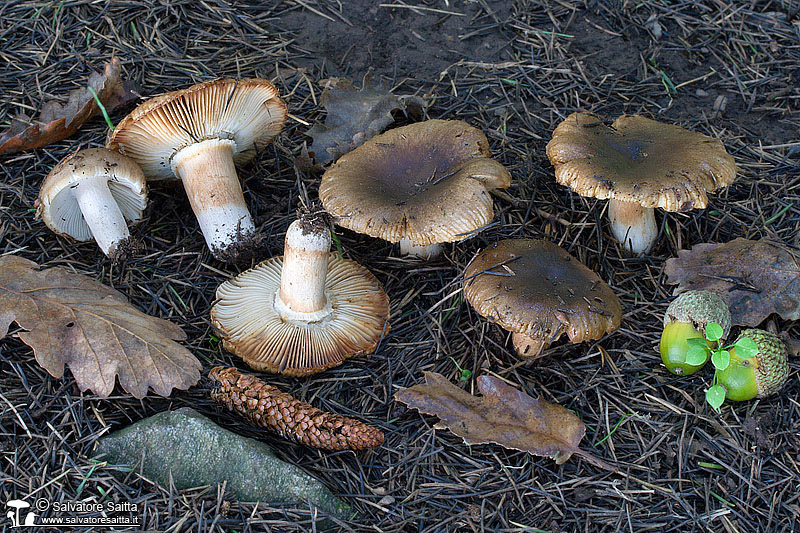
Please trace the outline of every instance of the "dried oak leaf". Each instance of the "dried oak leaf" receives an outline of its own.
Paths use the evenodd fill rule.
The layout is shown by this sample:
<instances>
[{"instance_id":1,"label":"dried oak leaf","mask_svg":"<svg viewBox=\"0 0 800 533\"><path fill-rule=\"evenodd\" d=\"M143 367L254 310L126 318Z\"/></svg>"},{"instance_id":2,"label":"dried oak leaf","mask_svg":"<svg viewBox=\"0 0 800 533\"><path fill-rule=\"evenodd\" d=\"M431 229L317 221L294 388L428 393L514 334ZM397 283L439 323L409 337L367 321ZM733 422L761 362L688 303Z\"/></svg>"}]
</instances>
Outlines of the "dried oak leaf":
<instances>
[{"instance_id":1,"label":"dried oak leaf","mask_svg":"<svg viewBox=\"0 0 800 533\"><path fill-rule=\"evenodd\" d=\"M38 120L33 124L27 116L16 117L12 122L10 129L0 135L0 155L4 155L45 146L74 135L83 124L98 113L99 109L91 92L87 87L70 91L67 103L63 106L54 100L43 104ZM138 90L133 82L120 80L121 66L119 58L112 58L105 66L103 73L94 72L89 76L88 84L96 93L108 112L138 97Z\"/></svg>"},{"instance_id":2,"label":"dried oak leaf","mask_svg":"<svg viewBox=\"0 0 800 533\"><path fill-rule=\"evenodd\" d=\"M484 375L477 378L478 390L484 395L480 397L473 396L451 383L443 376L437 373L425 372L425 383L408 388L395 394L394 399L425 414L434 415L441 419L435 428L447 428L470 444L496 443L504 447L554 459L557 464L563 464L575 453L597 466L611 470L615 468L577 446L585 434L585 427L578 417L563 407L533 398L496 378Z\"/></svg>"},{"instance_id":3,"label":"dried oak leaf","mask_svg":"<svg viewBox=\"0 0 800 533\"><path fill-rule=\"evenodd\" d=\"M18 336L24 343L32 347L38 363L57 379L63 375L65 364L69 366L81 391L89 389L101 397L108 397L113 390L117 373L121 387L137 398L144 397L149 387L162 396L168 396L173 388L186 389L199 381L201 364L186 348L175 342L185 340L186 335L180 327L168 321L146 315L131 305L122 294L89 278L58 267L41 270L35 262L16 256L0 256L0 339L6 336L11 322L16 322L23 330Z\"/></svg>"},{"instance_id":4,"label":"dried oak leaf","mask_svg":"<svg viewBox=\"0 0 800 533\"><path fill-rule=\"evenodd\" d=\"M316 124L306 133L313 138L311 150L318 164L325 165L357 147L381 132L393 122L392 111L405 108L399 99L379 85L373 85L367 74L363 81L361 89L357 89L346 79L334 78L328 79L320 100L328 113L324 125Z\"/></svg>"},{"instance_id":5,"label":"dried oak leaf","mask_svg":"<svg viewBox=\"0 0 800 533\"><path fill-rule=\"evenodd\" d=\"M679 284L673 293L677 294L689 290L710 290L718 292L729 305L733 325L757 326L773 312L788 320L800 320L800 254L779 243L765 240L756 241L738 238L725 244L709 243L696 244L691 250L680 250L677 257L667 260L665 270L669 284Z\"/></svg>"}]
</instances>

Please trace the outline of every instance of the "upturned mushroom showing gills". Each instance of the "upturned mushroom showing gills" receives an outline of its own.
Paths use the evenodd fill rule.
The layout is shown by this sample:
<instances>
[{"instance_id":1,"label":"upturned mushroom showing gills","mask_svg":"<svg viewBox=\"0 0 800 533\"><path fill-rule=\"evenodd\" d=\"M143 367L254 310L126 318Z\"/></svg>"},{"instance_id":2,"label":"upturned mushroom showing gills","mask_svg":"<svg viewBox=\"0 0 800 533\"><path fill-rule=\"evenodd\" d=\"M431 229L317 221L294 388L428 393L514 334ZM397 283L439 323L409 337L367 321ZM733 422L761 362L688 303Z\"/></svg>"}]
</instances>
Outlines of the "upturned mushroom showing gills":
<instances>
[{"instance_id":1,"label":"upturned mushroom showing gills","mask_svg":"<svg viewBox=\"0 0 800 533\"><path fill-rule=\"evenodd\" d=\"M713 292L704 290L694 290L681 293L668 307L663 320L663 329L660 341L660 353L664 364L671 373L678 375L690 375L701 369L706 364L708 357L701 365L689 364L686 359L689 348L688 340L694 338L705 339L704 333L706 325L713 323L719 324L723 332L720 340L727 338L731 325L731 316L727 305L721 296Z\"/></svg>"},{"instance_id":2,"label":"upturned mushroom showing gills","mask_svg":"<svg viewBox=\"0 0 800 533\"><path fill-rule=\"evenodd\" d=\"M473 235L492 221L494 214L490 190L510 187L511 175L499 162L492 159L486 135L465 122L452 120L429 120L390 130L377 136L340 158L323 174L319 195L325 209L333 215L340 226L394 243L400 243L401 254L432 258L441 253L441 243L460 241Z\"/></svg>"},{"instance_id":3,"label":"upturned mushroom showing gills","mask_svg":"<svg viewBox=\"0 0 800 533\"><path fill-rule=\"evenodd\" d=\"M573 113L557 126L547 147L547 155L554 166L557 181L583 196L609 200L608 211L614 236L630 253L643 256L650 250L658 234L653 208L683 212L707 207L707 193L729 185L736 177L736 165L719 140L673 125L661 123L639 116L621 116L609 127L598 117L584 113Z\"/></svg>"},{"instance_id":4,"label":"upturned mushroom showing gills","mask_svg":"<svg viewBox=\"0 0 800 533\"><path fill-rule=\"evenodd\" d=\"M284 256L272 258L222 284L216 292L217 303L211 309L211 322L222 332L224 348L240 356L252 369L295 376L306 376L337 366L350 356L372 353L388 328L389 300L377 279L365 267L330 252L331 237L326 218L320 215L305 215L290 225L286 235Z\"/></svg>"},{"instance_id":5,"label":"upturned mushroom showing gills","mask_svg":"<svg viewBox=\"0 0 800 533\"><path fill-rule=\"evenodd\" d=\"M744 337L752 339L758 350L756 355L748 359L737 356L735 347L730 350L730 361L728 367L718 373L718 383L726 389L726 399L737 401L744 401L756 398L763 398L779 392L787 381L789 373L788 354L786 346L778 336L763 330L755 329L746 329L737 337L737 342Z\"/></svg>"},{"instance_id":6,"label":"upturned mushroom showing gills","mask_svg":"<svg viewBox=\"0 0 800 533\"><path fill-rule=\"evenodd\" d=\"M148 100L131 112L109 135L107 145L134 159L141 167L149 181L180 178L209 249L220 260L235 261L250 244L248 237L255 233L254 223L248 209L235 167L250 160L282 129L287 113L286 105L278 96L278 91L269 81L260 79L221 79L200 84Z\"/></svg>"},{"instance_id":7,"label":"upturned mushroom showing gills","mask_svg":"<svg viewBox=\"0 0 800 533\"><path fill-rule=\"evenodd\" d=\"M464 294L467 300L478 313L513 333L513 344L521 358L539 358L546 347L566 332L571 343L579 343L589 340L596 340L617 329L621 323L622 311L619 300L610 287L596 274L555 244L543 240L521 239L508 239L490 246L475 257L464 271Z\"/></svg>"},{"instance_id":8,"label":"upturned mushroom showing gills","mask_svg":"<svg viewBox=\"0 0 800 533\"><path fill-rule=\"evenodd\" d=\"M147 203L146 180L141 170L133 160L113 151L101 148L78 151L66 157L54 167L42 183L37 202L37 212L47 227L57 234L67 235L79 241L95 240L107 257L116 258L123 257L128 250L130 234L126 220L134 223L140 220Z\"/></svg>"}]
</instances>

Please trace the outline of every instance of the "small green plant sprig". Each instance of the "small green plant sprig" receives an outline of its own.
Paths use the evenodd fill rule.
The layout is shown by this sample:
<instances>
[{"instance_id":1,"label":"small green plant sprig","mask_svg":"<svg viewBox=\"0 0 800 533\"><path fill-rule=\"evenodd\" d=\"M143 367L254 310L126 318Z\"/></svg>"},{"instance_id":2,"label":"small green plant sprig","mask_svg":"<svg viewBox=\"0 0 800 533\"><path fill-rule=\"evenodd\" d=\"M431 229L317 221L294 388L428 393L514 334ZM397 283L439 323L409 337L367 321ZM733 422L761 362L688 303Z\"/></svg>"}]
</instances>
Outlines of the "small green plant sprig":
<instances>
[{"instance_id":1,"label":"small green plant sprig","mask_svg":"<svg viewBox=\"0 0 800 533\"><path fill-rule=\"evenodd\" d=\"M712 385L706 392L706 400L717 412L725 401L726 393L725 387L718 383L719 373L728 368L731 360L730 350L735 350L736 355L743 359L748 359L758 355L758 347L755 341L748 337L741 337L733 344L725 346L721 341L723 329L719 324L711 322L706 325L704 331L705 338L691 338L686 340L689 348L686 354L686 363L694 365L702 365L707 359L709 354L715 370Z\"/></svg>"},{"instance_id":2,"label":"small green plant sprig","mask_svg":"<svg viewBox=\"0 0 800 533\"><path fill-rule=\"evenodd\" d=\"M449 357L452 361L460 373L459 380L460 382L464 382L470 380L473 374L471 370L461 367L458 363L453 357Z\"/></svg>"}]
</instances>

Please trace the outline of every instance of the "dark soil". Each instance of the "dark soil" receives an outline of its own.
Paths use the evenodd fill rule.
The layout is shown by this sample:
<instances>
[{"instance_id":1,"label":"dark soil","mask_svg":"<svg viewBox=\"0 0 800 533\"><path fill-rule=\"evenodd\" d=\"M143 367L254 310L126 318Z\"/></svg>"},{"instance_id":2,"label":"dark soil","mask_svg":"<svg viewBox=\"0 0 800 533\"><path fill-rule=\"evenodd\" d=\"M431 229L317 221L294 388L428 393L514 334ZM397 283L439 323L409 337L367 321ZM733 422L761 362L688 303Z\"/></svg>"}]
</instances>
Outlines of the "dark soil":
<instances>
[{"instance_id":1,"label":"dark soil","mask_svg":"<svg viewBox=\"0 0 800 533\"><path fill-rule=\"evenodd\" d=\"M375 451L324 453L279 439L218 410L202 388L137 401L122 392L106 400L78 390L69 372L59 380L46 374L13 329L0 345L0 498L136 502L142 510L143 528L152 531L311 531L310 510L303 504L242 503L229 498L220 485L183 491L157 486L133 472L114 478L119 468L87 459L99 436L155 413L189 404L228 429L269 442L280 457L315 475L358 512L356 519L338 526L342 531L795 531L800 529L800 413L797 359L792 359L789 385L777 397L710 410L703 399L710 371L680 380L666 372L657 353L660 321L673 293L663 274L664 261L696 243L768 237L796 247L800 242L800 27L797 2L787 0L674 2L429 0L372 2L335 0L115 2L13 0L0 4L0 127L21 113L33 117L48 99L60 99L116 54L126 73L150 96L220 76L267 77L278 86L292 116L282 134L241 172L247 203L265 239L250 263L230 267L209 253L180 185L152 184L148 216L131 232L146 250L116 266L91 243L78 244L51 234L33 214L40 181L61 158L75 149L103 145L106 129L102 116L90 121L75 138L0 161L0 247L48 266L64 266L114 286L145 312L180 323L206 370L218 364L246 367L222 349L207 315L218 285L241 270L282 251L284 235L298 208L315 202L320 175L297 165L311 124L324 121L319 80L343 76L359 84L367 71L401 95L416 94L427 101L426 118L463 119L486 133L496 158L513 173L513 187L495 196L495 224L468 241L447 246L443 259L430 263L399 259L396 246L344 230L336 230L346 256L368 267L384 285L392 301L392 328L375 353L306 380L261 376L312 405L374 424L386 433L386 443ZM713 196L709 208L685 214L657 213L662 233L648 258L629 258L622 254L605 221L606 202L583 198L556 184L544 148L556 124L578 109L609 117L637 113L719 137L737 160L740 175L733 185ZM478 316L461 298L459 276L477 250L506 237L544 238L560 245L607 281L621 300L625 312L621 329L597 342L576 345L557 342L536 363L518 361L507 333ZM493 372L531 394L569 407L588 425L582 447L618 466L619 474L601 470L575 456L565 464L492 445L468 446L446 430L433 430L436 421L392 401L394 392L420 382L424 371L437 371L458 382L458 364L477 375ZM800 327L772 316L766 323L797 338ZM115 124L131 109L114 112ZM474 379L463 385L474 393Z\"/></svg>"}]
</instances>

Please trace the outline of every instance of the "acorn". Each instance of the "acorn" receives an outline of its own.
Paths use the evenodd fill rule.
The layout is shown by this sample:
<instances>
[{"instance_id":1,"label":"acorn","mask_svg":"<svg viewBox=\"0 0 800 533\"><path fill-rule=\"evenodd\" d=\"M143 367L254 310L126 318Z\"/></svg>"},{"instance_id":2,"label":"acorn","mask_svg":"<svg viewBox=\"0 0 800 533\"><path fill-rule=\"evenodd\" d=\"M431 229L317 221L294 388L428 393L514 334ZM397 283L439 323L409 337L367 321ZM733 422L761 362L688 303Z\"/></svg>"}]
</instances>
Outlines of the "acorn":
<instances>
[{"instance_id":1,"label":"acorn","mask_svg":"<svg viewBox=\"0 0 800 533\"><path fill-rule=\"evenodd\" d=\"M741 332L736 342L746 337L752 339L757 347L757 354L749 358L743 358L736 354L736 347L730 348L730 363L726 369L718 372L717 377L717 382L726 389L726 399L736 401L744 401L756 398L762 398L777 393L784 385L789 376L788 353L786 346L778 336L760 329L748 329Z\"/></svg>"},{"instance_id":2,"label":"acorn","mask_svg":"<svg viewBox=\"0 0 800 533\"><path fill-rule=\"evenodd\" d=\"M724 339L729 333L731 325L730 313L727 305L719 295L713 292L704 290L695 290L682 293L669 305L664 317L664 326L660 341L660 351L663 363L670 372L677 375L689 375L695 373L705 365L709 357L701 364L690 364L686 362L686 356L689 349L688 340L694 338L705 339L704 332L706 325L710 323L718 323L722 328L723 334L720 340Z\"/></svg>"}]
</instances>

